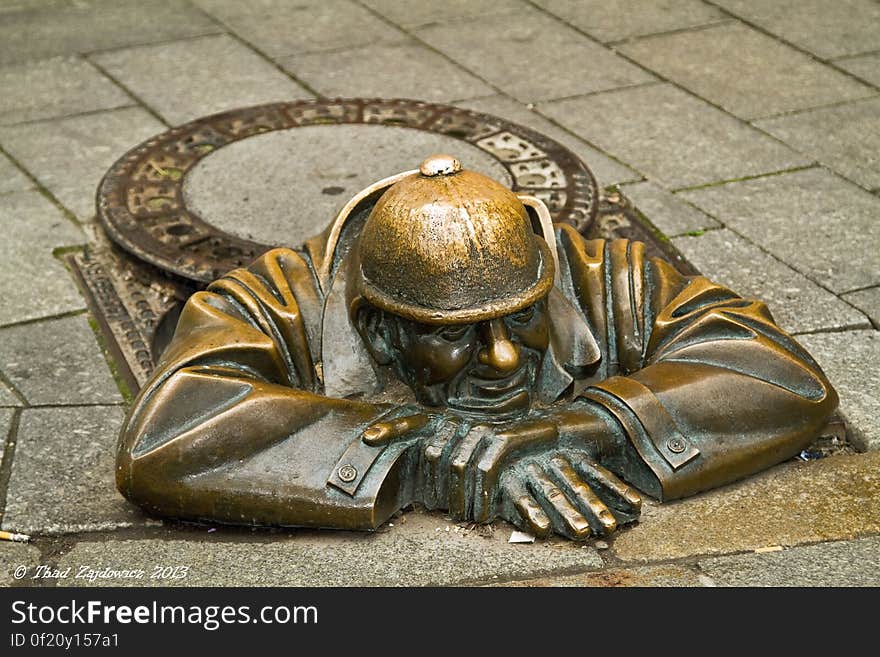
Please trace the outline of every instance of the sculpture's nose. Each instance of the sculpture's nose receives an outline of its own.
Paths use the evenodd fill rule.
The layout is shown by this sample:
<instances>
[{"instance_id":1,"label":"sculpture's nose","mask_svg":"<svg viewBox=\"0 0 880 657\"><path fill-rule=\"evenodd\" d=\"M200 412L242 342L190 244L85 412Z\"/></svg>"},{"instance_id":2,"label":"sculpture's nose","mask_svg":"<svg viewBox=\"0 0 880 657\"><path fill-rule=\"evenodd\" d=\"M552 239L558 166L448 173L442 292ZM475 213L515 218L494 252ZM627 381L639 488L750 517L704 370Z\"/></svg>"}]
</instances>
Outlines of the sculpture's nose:
<instances>
[{"instance_id":1,"label":"sculpture's nose","mask_svg":"<svg viewBox=\"0 0 880 657\"><path fill-rule=\"evenodd\" d=\"M483 345L478 355L478 359L481 364L486 365L503 374L514 371L518 367L520 355L519 347L510 340L507 328L502 319L495 319L482 323L481 328Z\"/></svg>"}]
</instances>

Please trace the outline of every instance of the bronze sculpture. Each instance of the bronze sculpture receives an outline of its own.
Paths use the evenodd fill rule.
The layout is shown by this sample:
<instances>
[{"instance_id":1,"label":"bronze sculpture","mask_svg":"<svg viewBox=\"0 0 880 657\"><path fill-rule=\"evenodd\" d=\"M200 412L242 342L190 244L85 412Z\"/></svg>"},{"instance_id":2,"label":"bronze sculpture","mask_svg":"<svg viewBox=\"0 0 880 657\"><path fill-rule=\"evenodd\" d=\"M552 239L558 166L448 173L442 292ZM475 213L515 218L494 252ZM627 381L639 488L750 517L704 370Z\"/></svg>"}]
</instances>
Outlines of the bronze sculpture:
<instances>
[{"instance_id":1,"label":"bronze sculpture","mask_svg":"<svg viewBox=\"0 0 880 657\"><path fill-rule=\"evenodd\" d=\"M646 257L641 242L586 240L569 225L553 225L541 200L517 195L491 179L461 168L456 159L438 154L411 171L380 181L354 197L325 232L307 241L302 250L276 249L219 279L188 300L169 348L131 409L120 438L116 485L130 500L161 516L231 523L373 529L411 502L448 510L455 519L486 522L500 516L539 536L556 533L575 539L607 533L639 516L641 491L665 501L737 480L793 456L814 439L836 407L837 395L811 356L775 324L764 303L745 299L703 277L684 277L663 260Z\"/></svg>"}]
</instances>

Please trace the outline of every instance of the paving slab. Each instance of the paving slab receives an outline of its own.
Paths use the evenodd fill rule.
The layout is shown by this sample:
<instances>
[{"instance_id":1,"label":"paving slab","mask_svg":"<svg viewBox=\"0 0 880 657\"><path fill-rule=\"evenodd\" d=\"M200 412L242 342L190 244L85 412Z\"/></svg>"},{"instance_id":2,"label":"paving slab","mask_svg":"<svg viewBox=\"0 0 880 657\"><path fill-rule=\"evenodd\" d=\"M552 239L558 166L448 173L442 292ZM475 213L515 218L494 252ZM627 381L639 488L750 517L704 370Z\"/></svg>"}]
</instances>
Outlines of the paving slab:
<instances>
[{"instance_id":1,"label":"paving slab","mask_svg":"<svg viewBox=\"0 0 880 657\"><path fill-rule=\"evenodd\" d=\"M864 454L840 455L809 462L790 461L765 471L743 481L686 499L659 505L652 503L643 506L642 518L638 525L623 530L610 541L613 554L624 561L645 562L749 551L776 546L793 546L824 541L845 540L880 533L880 505L876 504L880 490L880 451Z\"/></svg>"},{"instance_id":2,"label":"paving slab","mask_svg":"<svg viewBox=\"0 0 880 657\"><path fill-rule=\"evenodd\" d=\"M686 88L701 97L741 118L750 119L876 95L878 91L797 50L740 23L726 23L700 30L674 33L645 38L622 45L618 50L641 64ZM737 68L732 76L731 65Z\"/></svg>"},{"instance_id":3,"label":"paving slab","mask_svg":"<svg viewBox=\"0 0 880 657\"><path fill-rule=\"evenodd\" d=\"M70 579L61 581L60 585L88 585L279 586L421 586L464 585L599 568L603 565L595 550L589 547L559 540L522 544L507 544L510 525L498 523L494 532L465 530L443 519L442 514L406 513L406 522L396 520L376 533L293 531L276 534L271 539L264 533L232 542L220 531L201 540L134 540L79 543L59 561L59 567L88 565L93 568L144 569L149 574L155 566L190 566L188 577L180 580L140 580L108 579L85 582Z\"/></svg>"},{"instance_id":4,"label":"paving slab","mask_svg":"<svg viewBox=\"0 0 880 657\"><path fill-rule=\"evenodd\" d=\"M724 20L726 16L716 8L698 0L655 0L649 3L642 0L533 0L536 4L597 39L607 43L642 35L696 27Z\"/></svg>"},{"instance_id":5,"label":"paving slab","mask_svg":"<svg viewBox=\"0 0 880 657\"><path fill-rule=\"evenodd\" d=\"M121 403L122 399L85 314L18 325L0 329L0 369L31 405L60 404Z\"/></svg>"},{"instance_id":6,"label":"paving slab","mask_svg":"<svg viewBox=\"0 0 880 657\"><path fill-rule=\"evenodd\" d=\"M711 585L710 581L693 567L675 564L668 564L657 566L646 566L631 568L616 568L573 575L553 576L495 584L500 587L599 587L603 588L618 587L695 587Z\"/></svg>"},{"instance_id":7,"label":"paving slab","mask_svg":"<svg viewBox=\"0 0 880 657\"><path fill-rule=\"evenodd\" d=\"M0 324L9 324L77 310L84 307L84 302L72 279L64 267L52 254L54 248L85 243L85 235L81 229L65 217L61 211L37 191L22 191L0 196L0 223L4 236L0 243L0 289L4 290L0 298Z\"/></svg>"},{"instance_id":8,"label":"paving slab","mask_svg":"<svg viewBox=\"0 0 880 657\"><path fill-rule=\"evenodd\" d=\"M417 36L469 70L507 94L523 102L532 102L640 84L655 79L652 75L637 67L561 22L530 7L514 15L491 16L479 21L460 21L434 25L414 31Z\"/></svg>"},{"instance_id":9,"label":"paving slab","mask_svg":"<svg viewBox=\"0 0 880 657\"><path fill-rule=\"evenodd\" d=\"M669 84L656 84L540 104L538 110L596 146L645 174L650 178L672 189L784 170L808 164L810 160L707 103Z\"/></svg>"},{"instance_id":10,"label":"paving slab","mask_svg":"<svg viewBox=\"0 0 880 657\"><path fill-rule=\"evenodd\" d=\"M766 131L867 189L880 189L880 132L877 128L877 118L880 114L880 99L867 99L838 106L807 111L792 115L758 121L754 124Z\"/></svg>"},{"instance_id":11,"label":"paving slab","mask_svg":"<svg viewBox=\"0 0 880 657\"><path fill-rule=\"evenodd\" d=\"M715 4L806 50L823 58L827 58L876 50L880 50L880 31L876 28L880 20L880 6L872 0L791 0L713 0Z\"/></svg>"},{"instance_id":12,"label":"paving slab","mask_svg":"<svg viewBox=\"0 0 880 657\"><path fill-rule=\"evenodd\" d=\"M116 442L123 419L123 408L116 406L80 406L30 409L22 410L10 479L7 490L7 504L1 528L36 535L43 535L104 530L147 524L145 517L116 491L114 481Z\"/></svg>"},{"instance_id":13,"label":"paving slab","mask_svg":"<svg viewBox=\"0 0 880 657\"><path fill-rule=\"evenodd\" d=\"M522 0L444 0L444 2L414 2L410 0L362 0L362 3L401 27L410 28L465 19L481 20L490 15L513 14L522 11L525 4Z\"/></svg>"},{"instance_id":14,"label":"paving slab","mask_svg":"<svg viewBox=\"0 0 880 657\"><path fill-rule=\"evenodd\" d=\"M682 192L681 196L707 212L808 277L837 293L841 293L880 283L880 223L876 220L880 212L880 199L822 168L811 169Z\"/></svg>"},{"instance_id":15,"label":"paving slab","mask_svg":"<svg viewBox=\"0 0 880 657\"><path fill-rule=\"evenodd\" d=\"M797 333L844 328L872 328L866 316L823 288L729 229L711 230L699 236L685 236L673 239L674 245L705 275L745 297L758 299L767 303L772 314L782 328L791 333Z\"/></svg>"},{"instance_id":16,"label":"paving slab","mask_svg":"<svg viewBox=\"0 0 880 657\"><path fill-rule=\"evenodd\" d=\"M294 3L287 0L262 0L244 3L239 0L195 0L195 4L220 21L232 31L272 58L280 58L297 54L348 48L376 43L391 43L407 40L405 34L373 14L367 9L349 0L300 0Z\"/></svg>"},{"instance_id":17,"label":"paving slab","mask_svg":"<svg viewBox=\"0 0 880 657\"><path fill-rule=\"evenodd\" d=\"M387 45L375 45L327 53L313 53L280 60L282 66L321 94L330 97L352 96L393 98L404 97L434 102L445 102L494 94L494 90L477 78L434 51L416 42Z\"/></svg>"},{"instance_id":18,"label":"paving slab","mask_svg":"<svg viewBox=\"0 0 880 657\"><path fill-rule=\"evenodd\" d=\"M2 463L3 454L7 438L11 427L12 419L16 410L12 408L0 408L0 463Z\"/></svg>"},{"instance_id":19,"label":"paving slab","mask_svg":"<svg viewBox=\"0 0 880 657\"><path fill-rule=\"evenodd\" d=\"M860 450L880 450L880 371L880 330L861 330L800 336L797 338L822 367L841 398L840 409L847 421L851 442Z\"/></svg>"},{"instance_id":20,"label":"paving slab","mask_svg":"<svg viewBox=\"0 0 880 657\"><path fill-rule=\"evenodd\" d=\"M876 86L880 86L880 53L876 53L842 60L837 60L833 62L834 66L841 68Z\"/></svg>"},{"instance_id":21,"label":"paving slab","mask_svg":"<svg viewBox=\"0 0 880 657\"><path fill-rule=\"evenodd\" d=\"M128 150L148 138L165 130L165 126L141 108L128 108L22 125L0 127L0 144L68 209L82 221L86 221L95 215L95 193L100 180L112 164Z\"/></svg>"},{"instance_id":22,"label":"paving slab","mask_svg":"<svg viewBox=\"0 0 880 657\"><path fill-rule=\"evenodd\" d=\"M7 157L0 153L0 194L4 194L10 192L30 189L34 187L34 183L17 168Z\"/></svg>"},{"instance_id":23,"label":"paving slab","mask_svg":"<svg viewBox=\"0 0 880 657\"><path fill-rule=\"evenodd\" d=\"M0 98L0 124L10 124L34 120L57 117L84 112L133 105L135 101L116 85L87 62L79 58L69 57L61 57L37 62L0 67L0 87L5 91Z\"/></svg>"},{"instance_id":24,"label":"paving slab","mask_svg":"<svg viewBox=\"0 0 880 657\"><path fill-rule=\"evenodd\" d=\"M842 295L843 299L865 313L871 320L876 327L880 327L880 286L878 286Z\"/></svg>"},{"instance_id":25,"label":"paving slab","mask_svg":"<svg viewBox=\"0 0 880 657\"><path fill-rule=\"evenodd\" d=\"M547 119L524 105L506 96L495 95L489 97L454 103L461 107L497 116L533 129L559 142L568 148L588 166L596 178L600 188L627 181L640 180L642 175L623 165Z\"/></svg>"},{"instance_id":26,"label":"paving slab","mask_svg":"<svg viewBox=\"0 0 880 657\"><path fill-rule=\"evenodd\" d=\"M775 552L720 557L698 562L703 575L719 586L775 587L786 586L809 587L880 587L880 538L872 537L853 541L824 543Z\"/></svg>"},{"instance_id":27,"label":"paving slab","mask_svg":"<svg viewBox=\"0 0 880 657\"><path fill-rule=\"evenodd\" d=\"M22 402L6 384L0 381L0 408L20 407L24 404ZM0 435L4 435L2 427L2 421L0 421Z\"/></svg>"},{"instance_id":28,"label":"paving slab","mask_svg":"<svg viewBox=\"0 0 880 657\"><path fill-rule=\"evenodd\" d=\"M650 222L667 236L675 236L690 232L721 227L720 223L697 208L652 182L647 181L622 186L621 191Z\"/></svg>"},{"instance_id":29,"label":"paving slab","mask_svg":"<svg viewBox=\"0 0 880 657\"><path fill-rule=\"evenodd\" d=\"M431 153L454 152L464 166L490 176L510 187L511 181L506 169L488 153L464 141L443 135L403 127L374 125L317 125L270 132L233 143L205 157L185 178L183 191L186 205L211 224L227 232L267 244L297 245L325 228L349 199L375 181L400 172L414 169Z\"/></svg>"},{"instance_id":30,"label":"paving slab","mask_svg":"<svg viewBox=\"0 0 880 657\"><path fill-rule=\"evenodd\" d=\"M176 125L203 116L230 109L264 103L311 98L311 94L252 50L228 35L218 35L163 44L118 50L93 56L93 60L133 92L144 102L171 124Z\"/></svg>"},{"instance_id":31,"label":"paving slab","mask_svg":"<svg viewBox=\"0 0 880 657\"><path fill-rule=\"evenodd\" d=\"M22 566L31 570L40 562L40 551L33 545L5 542L0 542L0 587L10 587L20 585L20 580L14 574L16 569Z\"/></svg>"},{"instance_id":32,"label":"paving slab","mask_svg":"<svg viewBox=\"0 0 880 657\"><path fill-rule=\"evenodd\" d=\"M209 18L185 3L174 0L156 0L146 3L136 0L77 0L73 2L43 4L25 3L4 13L0 25L0 43L5 44L0 51L0 65L15 62L44 59L58 55L73 54L176 39L223 31Z\"/></svg>"}]
</instances>

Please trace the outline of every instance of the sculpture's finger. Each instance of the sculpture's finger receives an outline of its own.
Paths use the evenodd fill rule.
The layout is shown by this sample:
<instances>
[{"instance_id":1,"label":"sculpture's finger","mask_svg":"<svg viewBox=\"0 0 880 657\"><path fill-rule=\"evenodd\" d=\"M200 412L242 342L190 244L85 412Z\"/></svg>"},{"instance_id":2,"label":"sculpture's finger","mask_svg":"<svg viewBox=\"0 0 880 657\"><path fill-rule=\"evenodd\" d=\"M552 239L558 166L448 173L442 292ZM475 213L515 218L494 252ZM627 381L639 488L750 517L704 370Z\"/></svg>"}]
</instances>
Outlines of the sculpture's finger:
<instances>
[{"instance_id":1,"label":"sculpture's finger","mask_svg":"<svg viewBox=\"0 0 880 657\"><path fill-rule=\"evenodd\" d=\"M627 522L636 519L640 514L642 503L641 495L633 488L624 482L611 472L602 466L581 455L571 457L571 462L577 471L594 489L608 506L616 512L619 521Z\"/></svg>"},{"instance_id":2,"label":"sculpture's finger","mask_svg":"<svg viewBox=\"0 0 880 657\"><path fill-rule=\"evenodd\" d=\"M474 520L478 522L487 522L490 518L492 510L492 499L495 493L504 462L508 457L524 447L554 443L558 438L558 431L554 424L545 420L527 422L498 433L487 445L481 456L474 473L475 477L474 488L476 492L474 499Z\"/></svg>"},{"instance_id":3,"label":"sculpture's finger","mask_svg":"<svg viewBox=\"0 0 880 657\"><path fill-rule=\"evenodd\" d=\"M481 425L472 428L454 449L450 464L449 491L449 514L456 519L467 519L472 508L469 502L473 495L473 477L469 476L469 472L473 467L479 451L485 440L490 434L489 428Z\"/></svg>"},{"instance_id":4,"label":"sculpture's finger","mask_svg":"<svg viewBox=\"0 0 880 657\"><path fill-rule=\"evenodd\" d=\"M598 535L605 535L609 534L617 529L617 521L612 513L590 486L586 484L572 466L567 459L557 455L551 461L551 466L556 477L564 487L570 492L570 496L587 519L594 533Z\"/></svg>"},{"instance_id":5,"label":"sculpture's finger","mask_svg":"<svg viewBox=\"0 0 880 657\"><path fill-rule=\"evenodd\" d=\"M364 443L371 446L377 446L385 444L398 437L423 427L428 421L428 417L424 414L415 414L388 421L383 421L375 423L369 427L362 433L361 437Z\"/></svg>"},{"instance_id":6,"label":"sculpture's finger","mask_svg":"<svg viewBox=\"0 0 880 657\"><path fill-rule=\"evenodd\" d=\"M423 466L425 494L425 505L430 509L434 509L444 505L447 500L448 475L444 464L449 462L451 451L457 441L468 428L454 420L449 420L446 425L442 426L437 433L429 438L423 450Z\"/></svg>"},{"instance_id":7,"label":"sculpture's finger","mask_svg":"<svg viewBox=\"0 0 880 657\"><path fill-rule=\"evenodd\" d=\"M505 494L512 502L517 512L519 519L515 524L537 537L548 537L552 530L552 524L550 519L528 491L523 483L517 477L512 477L510 482L505 485Z\"/></svg>"},{"instance_id":8,"label":"sculpture's finger","mask_svg":"<svg viewBox=\"0 0 880 657\"><path fill-rule=\"evenodd\" d=\"M555 530L560 534L575 540L583 540L591 536L591 528L589 522L567 497L564 491L536 464L532 463L527 466L530 487L536 498L542 505L552 520Z\"/></svg>"}]
</instances>

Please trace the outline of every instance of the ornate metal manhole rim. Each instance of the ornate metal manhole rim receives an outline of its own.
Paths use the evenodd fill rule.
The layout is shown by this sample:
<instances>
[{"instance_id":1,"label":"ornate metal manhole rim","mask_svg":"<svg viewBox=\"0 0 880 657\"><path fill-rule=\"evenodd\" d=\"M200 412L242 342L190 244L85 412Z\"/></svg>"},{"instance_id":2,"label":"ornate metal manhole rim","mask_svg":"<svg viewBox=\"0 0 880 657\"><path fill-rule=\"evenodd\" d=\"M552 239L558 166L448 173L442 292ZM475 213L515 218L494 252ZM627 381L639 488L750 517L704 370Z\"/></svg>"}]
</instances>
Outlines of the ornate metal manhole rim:
<instances>
[{"instance_id":1,"label":"ornate metal manhole rim","mask_svg":"<svg viewBox=\"0 0 880 657\"><path fill-rule=\"evenodd\" d=\"M110 169L100 183L97 196L98 217L111 239L132 255L163 270L198 283L208 283L226 271L245 264L272 246L234 236L208 223L185 204L183 194L184 177L202 158L226 145L259 134L305 126L359 124L407 127L457 138L487 152L504 166L513 181L513 190L540 197L550 209L554 221L572 224L582 231L587 229L597 214L599 189L591 171L577 156L559 142L528 128L491 115L446 105L403 99L376 99L354 98L281 102L238 109L204 117L159 134L126 153Z\"/></svg>"}]
</instances>

